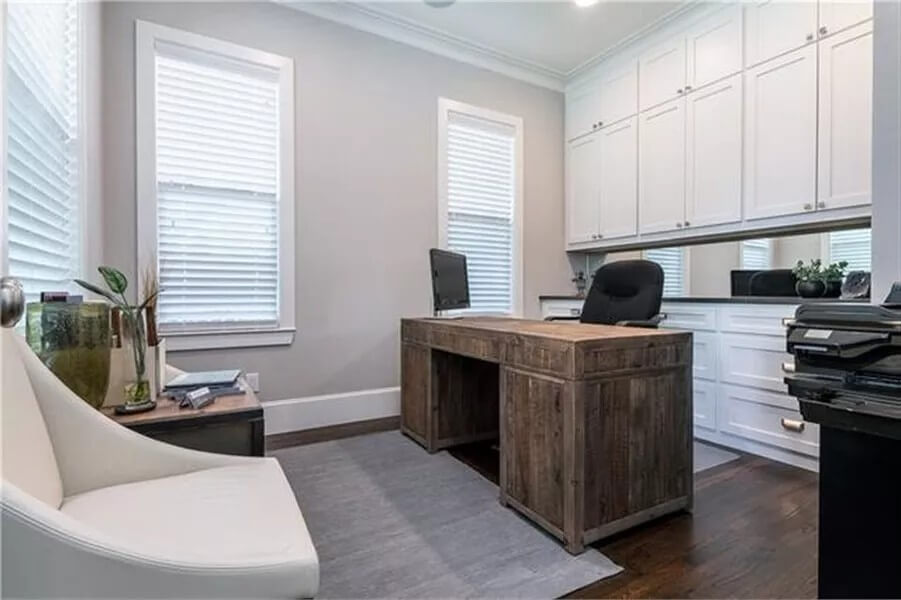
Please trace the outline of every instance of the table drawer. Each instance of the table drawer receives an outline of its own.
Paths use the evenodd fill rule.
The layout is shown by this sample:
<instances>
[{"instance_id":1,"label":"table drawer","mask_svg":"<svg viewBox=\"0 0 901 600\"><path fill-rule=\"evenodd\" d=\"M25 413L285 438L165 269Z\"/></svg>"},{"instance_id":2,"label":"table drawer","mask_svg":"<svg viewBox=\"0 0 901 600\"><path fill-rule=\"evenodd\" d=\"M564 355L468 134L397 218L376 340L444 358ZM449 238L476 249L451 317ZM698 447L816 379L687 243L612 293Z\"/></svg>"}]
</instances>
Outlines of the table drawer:
<instances>
[{"instance_id":1,"label":"table drawer","mask_svg":"<svg viewBox=\"0 0 901 600\"><path fill-rule=\"evenodd\" d=\"M716 411L717 385L713 382L696 379L693 382L693 399L694 425L700 427L713 431L717 429L716 420Z\"/></svg>"},{"instance_id":2,"label":"table drawer","mask_svg":"<svg viewBox=\"0 0 901 600\"><path fill-rule=\"evenodd\" d=\"M719 374L722 383L748 386L781 392L786 390L782 368L783 362L791 361L793 357L785 351L786 343L783 337L755 335L721 334L720 343Z\"/></svg>"},{"instance_id":3,"label":"table drawer","mask_svg":"<svg viewBox=\"0 0 901 600\"><path fill-rule=\"evenodd\" d=\"M796 305L791 304L781 305L762 305L749 304L743 305L723 306L720 311L720 328L722 332L758 334L785 337L785 327L782 322L783 319L794 315Z\"/></svg>"},{"instance_id":4,"label":"table drawer","mask_svg":"<svg viewBox=\"0 0 901 600\"><path fill-rule=\"evenodd\" d=\"M719 409L717 415L720 430L751 440L776 446L793 451L813 456L819 456L819 430L816 424L805 422L797 408L797 401L791 397L781 394L732 386L721 386Z\"/></svg>"},{"instance_id":5,"label":"table drawer","mask_svg":"<svg viewBox=\"0 0 901 600\"><path fill-rule=\"evenodd\" d=\"M715 331L717 327L717 310L715 306L695 304L671 303L664 303L660 310L665 316L661 326L670 329L682 329Z\"/></svg>"}]
</instances>

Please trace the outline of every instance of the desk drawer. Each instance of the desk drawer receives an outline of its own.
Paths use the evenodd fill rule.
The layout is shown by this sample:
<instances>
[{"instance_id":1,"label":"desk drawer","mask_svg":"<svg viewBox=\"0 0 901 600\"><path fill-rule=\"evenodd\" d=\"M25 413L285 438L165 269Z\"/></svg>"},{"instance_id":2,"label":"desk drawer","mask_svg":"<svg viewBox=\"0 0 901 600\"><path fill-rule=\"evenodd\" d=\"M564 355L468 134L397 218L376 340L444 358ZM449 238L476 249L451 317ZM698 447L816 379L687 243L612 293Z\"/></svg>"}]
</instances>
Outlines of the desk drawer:
<instances>
[{"instance_id":1,"label":"desk drawer","mask_svg":"<svg viewBox=\"0 0 901 600\"><path fill-rule=\"evenodd\" d=\"M691 304L671 302L662 304L661 312L666 316L660 326L669 329L681 329L715 331L717 327L717 309L713 305Z\"/></svg>"},{"instance_id":2,"label":"desk drawer","mask_svg":"<svg viewBox=\"0 0 901 600\"><path fill-rule=\"evenodd\" d=\"M792 356L785 351L786 343L783 337L754 335L722 334L720 341L720 381L727 384L733 384L761 388L777 392L786 392L786 387L783 380L784 375L782 369L783 362L792 360Z\"/></svg>"},{"instance_id":3,"label":"desk drawer","mask_svg":"<svg viewBox=\"0 0 901 600\"><path fill-rule=\"evenodd\" d=\"M816 424L805 422L797 408L797 401L786 395L732 386L722 386L720 396L721 400L718 415L720 430L745 438L813 456L819 456L819 430Z\"/></svg>"}]
</instances>

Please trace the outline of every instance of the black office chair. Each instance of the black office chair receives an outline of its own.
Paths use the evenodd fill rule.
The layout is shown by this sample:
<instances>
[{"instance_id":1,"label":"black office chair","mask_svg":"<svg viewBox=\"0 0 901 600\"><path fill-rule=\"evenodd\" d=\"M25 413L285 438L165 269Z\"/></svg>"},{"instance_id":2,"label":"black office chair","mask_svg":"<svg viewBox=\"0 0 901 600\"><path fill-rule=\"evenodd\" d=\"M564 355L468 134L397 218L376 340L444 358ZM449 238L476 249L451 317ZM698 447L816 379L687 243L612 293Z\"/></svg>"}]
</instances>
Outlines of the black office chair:
<instances>
[{"instance_id":1,"label":"black office chair","mask_svg":"<svg viewBox=\"0 0 901 600\"><path fill-rule=\"evenodd\" d=\"M637 327L656 328L663 317L659 313L663 291L664 273L659 264L644 260L630 260L609 263L598 269L582 309L580 317L548 317L547 320L578 320L583 323L632 326Z\"/></svg>"}]
</instances>

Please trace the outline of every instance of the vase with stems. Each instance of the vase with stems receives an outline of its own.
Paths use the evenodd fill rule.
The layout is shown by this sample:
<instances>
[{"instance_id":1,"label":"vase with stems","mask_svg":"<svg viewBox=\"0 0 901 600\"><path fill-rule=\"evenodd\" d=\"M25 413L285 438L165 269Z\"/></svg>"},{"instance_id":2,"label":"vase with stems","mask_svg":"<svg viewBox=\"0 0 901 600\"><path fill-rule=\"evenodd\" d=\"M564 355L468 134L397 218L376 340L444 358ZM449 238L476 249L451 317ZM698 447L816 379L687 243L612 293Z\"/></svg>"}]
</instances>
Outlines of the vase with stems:
<instances>
[{"instance_id":1,"label":"vase with stems","mask_svg":"<svg viewBox=\"0 0 901 600\"><path fill-rule=\"evenodd\" d=\"M134 305L129 302L126 296L128 284L127 278L117 269L105 265L98 268L108 290L79 279L74 280L78 285L109 300L118 310L122 320L123 342L130 347L134 368L133 378L129 377L125 387L125 401L124 410L128 412L137 412L155 407L155 401L151 396L151 388L146 369L146 359L147 341L144 317L145 311L155 300L159 290L148 292L141 303Z\"/></svg>"}]
</instances>

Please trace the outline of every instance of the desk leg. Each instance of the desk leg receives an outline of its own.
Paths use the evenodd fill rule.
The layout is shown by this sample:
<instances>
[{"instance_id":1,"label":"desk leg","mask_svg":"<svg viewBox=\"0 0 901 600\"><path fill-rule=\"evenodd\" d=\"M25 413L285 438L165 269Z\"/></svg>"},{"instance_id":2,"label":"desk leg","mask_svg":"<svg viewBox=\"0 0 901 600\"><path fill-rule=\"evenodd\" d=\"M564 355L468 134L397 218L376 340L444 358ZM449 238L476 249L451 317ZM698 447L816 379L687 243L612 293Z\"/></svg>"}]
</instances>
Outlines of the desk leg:
<instances>
[{"instance_id":1,"label":"desk leg","mask_svg":"<svg viewBox=\"0 0 901 600\"><path fill-rule=\"evenodd\" d=\"M251 435L251 456L265 456L265 440L264 421L263 417L261 417L250 421Z\"/></svg>"}]
</instances>

